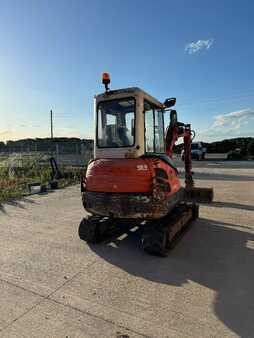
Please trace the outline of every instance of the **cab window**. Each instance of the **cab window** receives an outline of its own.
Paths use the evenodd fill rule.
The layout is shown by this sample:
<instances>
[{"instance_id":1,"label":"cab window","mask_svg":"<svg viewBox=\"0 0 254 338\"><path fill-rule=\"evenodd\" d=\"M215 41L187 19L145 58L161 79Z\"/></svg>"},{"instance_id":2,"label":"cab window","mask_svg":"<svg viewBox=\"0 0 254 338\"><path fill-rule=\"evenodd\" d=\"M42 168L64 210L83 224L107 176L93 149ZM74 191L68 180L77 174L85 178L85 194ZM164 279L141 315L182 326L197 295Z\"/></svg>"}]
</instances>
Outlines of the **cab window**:
<instances>
[{"instance_id":1,"label":"cab window","mask_svg":"<svg viewBox=\"0 0 254 338\"><path fill-rule=\"evenodd\" d=\"M110 148L129 147L134 145L135 127L135 98L125 98L123 99L119 99L107 101L103 101L98 104L97 111L97 146L101 148Z\"/></svg>"},{"instance_id":2,"label":"cab window","mask_svg":"<svg viewBox=\"0 0 254 338\"><path fill-rule=\"evenodd\" d=\"M165 151L164 134L164 122L163 111L159 108L157 107L145 100L144 102L145 124L145 151L149 153L164 153Z\"/></svg>"}]
</instances>

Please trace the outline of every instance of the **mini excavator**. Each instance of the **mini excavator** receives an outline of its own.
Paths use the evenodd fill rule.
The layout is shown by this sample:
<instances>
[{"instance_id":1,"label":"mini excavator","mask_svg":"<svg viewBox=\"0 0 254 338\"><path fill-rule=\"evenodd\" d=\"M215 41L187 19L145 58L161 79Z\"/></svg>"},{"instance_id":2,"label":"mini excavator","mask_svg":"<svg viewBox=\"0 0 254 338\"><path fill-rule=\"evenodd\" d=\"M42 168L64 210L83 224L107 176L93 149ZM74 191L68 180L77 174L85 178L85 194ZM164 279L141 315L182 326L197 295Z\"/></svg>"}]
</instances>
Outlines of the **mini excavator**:
<instances>
[{"instance_id":1,"label":"mini excavator","mask_svg":"<svg viewBox=\"0 0 254 338\"><path fill-rule=\"evenodd\" d=\"M101 80L105 86L105 92L95 96L95 130L94 157L89 163L81 182L81 189L83 206L89 215L81 221L79 228L79 235L81 239L91 243L98 242L103 239L109 228L116 227L121 221L138 222L143 226L142 245L145 251L152 254L163 256L167 256L176 241L185 231L190 223L199 216L199 207L198 202L210 202L213 198L213 188L198 188L194 186L191 157L191 143L195 134L191 129L191 125L178 122L176 110L172 109L176 102L176 98L168 98L162 103L137 87L115 90L109 90L110 77L108 73L104 73ZM184 143L185 187L181 186L178 171L172 159L174 145L179 138L183 138ZM164 116L168 111L170 115L170 122L167 129L164 124Z\"/></svg>"}]
</instances>

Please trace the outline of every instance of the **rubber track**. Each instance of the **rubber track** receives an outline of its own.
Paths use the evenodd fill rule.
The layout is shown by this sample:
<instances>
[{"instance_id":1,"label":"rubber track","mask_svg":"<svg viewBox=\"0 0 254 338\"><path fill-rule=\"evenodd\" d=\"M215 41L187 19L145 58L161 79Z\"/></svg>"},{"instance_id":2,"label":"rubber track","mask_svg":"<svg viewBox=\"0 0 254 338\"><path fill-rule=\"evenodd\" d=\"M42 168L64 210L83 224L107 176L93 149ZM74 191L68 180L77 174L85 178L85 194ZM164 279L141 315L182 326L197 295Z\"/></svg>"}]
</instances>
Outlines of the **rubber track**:
<instances>
[{"instance_id":1,"label":"rubber track","mask_svg":"<svg viewBox=\"0 0 254 338\"><path fill-rule=\"evenodd\" d=\"M198 205L194 204L185 204L175 208L166 216L158 220L148 221L144 228L142 239L142 243L144 250L151 254L162 256L168 256L169 252L178 242L182 237L189 227L193 220L198 217ZM175 231L175 226L180 227L180 230L176 232L176 234L172 235L172 231Z\"/></svg>"},{"instance_id":2,"label":"rubber track","mask_svg":"<svg viewBox=\"0 0 254 338\"><path fill-rule=\"evenodd\" d=\"M79 238L89 243L98 243L101 241L104 234L108 228L108 220L104 218L96 216L88 216L82 220L79 227Z\"/></svg>"},{"instance_id":3,"label":"rubber track","mask_svg":"<svg viewBox=\"0 0 254 338\"><path fill-rule=\"evenodd\" d=\"M109 219L106 217L91 215L93 216L88 216L81 221L79 228L79 238L89 243L98 243L106 241L113 237L117 235L121 235L124 231L128 231L129 228L140 223L136 221L131 220L113 219Z\"/></svg>"}]
</instances>

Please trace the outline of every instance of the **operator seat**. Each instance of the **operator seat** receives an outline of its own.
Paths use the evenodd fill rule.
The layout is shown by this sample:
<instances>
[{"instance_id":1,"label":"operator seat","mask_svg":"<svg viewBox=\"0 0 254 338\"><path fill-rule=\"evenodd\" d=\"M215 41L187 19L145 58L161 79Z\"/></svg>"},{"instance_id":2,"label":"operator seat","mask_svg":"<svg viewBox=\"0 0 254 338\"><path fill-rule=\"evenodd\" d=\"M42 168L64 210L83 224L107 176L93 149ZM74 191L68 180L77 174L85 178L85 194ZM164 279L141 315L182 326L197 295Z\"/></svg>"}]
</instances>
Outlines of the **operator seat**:
<instances>
[{"instance_id":1,"label":"operator seat","mask_svg":"<svg viewBox=\"0 0 254 338\"><path fill-rule=\"evenodd\" d=\"M119 147L119 145L115 142L114 141L113 132L113 128L116 126L112 125L108 125L107 127L106 125L106 146L109 147Z\"/></svg>"},{"instance_id":2,"label":"operator seat","mask_svg":"<svg viewBox=\"0 0 254 338\"><path fill-rule=\"evenodd\" d=\"M118 127L117 130L118 136L121 141L123 146L128 146L130 144L129 139L126 132L127 130L127 128L123 127Z\"/></svg>"}]
</instances>

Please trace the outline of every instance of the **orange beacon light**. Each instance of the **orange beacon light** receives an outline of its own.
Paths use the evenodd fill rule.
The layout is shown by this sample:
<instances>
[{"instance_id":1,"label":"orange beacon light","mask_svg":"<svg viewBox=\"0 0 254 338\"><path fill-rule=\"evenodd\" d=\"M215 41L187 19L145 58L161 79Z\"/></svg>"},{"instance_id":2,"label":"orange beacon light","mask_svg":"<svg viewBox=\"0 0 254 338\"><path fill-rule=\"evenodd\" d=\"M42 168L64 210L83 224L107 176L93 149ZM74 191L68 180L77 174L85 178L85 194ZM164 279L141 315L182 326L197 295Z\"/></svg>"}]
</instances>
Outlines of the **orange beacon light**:
<instances>
[{"instance_id":1,"label":"orange beacon light","mask_svg":"<svg viewBox=\"0 0 254 338\"><path fill-rule=\"evenodd\" d=\"M110 77L109 73L105 73L107 72L103 73L102 78L102 82L105 86L106 92L109 91L109 87L108 86L110 82Z\"/></svg>"}]
</instances>

